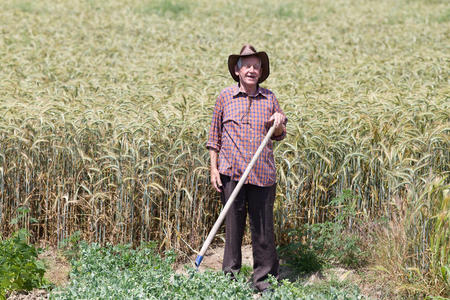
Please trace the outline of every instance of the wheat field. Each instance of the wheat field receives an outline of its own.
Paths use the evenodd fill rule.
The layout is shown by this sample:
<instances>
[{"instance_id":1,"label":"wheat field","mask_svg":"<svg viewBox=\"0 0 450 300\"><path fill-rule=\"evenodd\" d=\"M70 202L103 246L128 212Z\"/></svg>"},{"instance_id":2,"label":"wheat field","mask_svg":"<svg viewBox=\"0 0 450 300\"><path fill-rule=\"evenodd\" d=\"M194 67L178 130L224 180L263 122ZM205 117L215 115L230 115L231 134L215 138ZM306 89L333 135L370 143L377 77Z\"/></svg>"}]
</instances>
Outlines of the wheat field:
<instances>
[{"instance_id":1,"label":"wheat field","mask_svg":"<svg viewBox=\"0 0 450 300\"><path fill-rule=\"evenodd\" d=\"M220 211L218 196L209 185L209 157L205 146L214 103L221 89L233 83L226 66L228 55L238 52L243 43L250 43L269 54L272 73L263 86L274 91L289 120L286 140L276 144L275 155L278 168L278 183L275 210L278 243L290 242L285 230L328 220L339 211L329 205L329 200L348 189L354 192L357 210L368 222L381 218L392 220L404 217L406 248L411 264L423 273L434 272L438 279L442 268L449 265L449 179L450 119L449 115L450 9L446 1L383 0L291 1L179 1L5 0L0 5L0 227L4 237L22 225L32 232L32 240L56 244L77 231L88 241L138 244L142 241L157 240L161 250L174 249L187 254L199 248ZM30 208L25 218L14 224L19 206Z\"/></svg>"}]
</instances>

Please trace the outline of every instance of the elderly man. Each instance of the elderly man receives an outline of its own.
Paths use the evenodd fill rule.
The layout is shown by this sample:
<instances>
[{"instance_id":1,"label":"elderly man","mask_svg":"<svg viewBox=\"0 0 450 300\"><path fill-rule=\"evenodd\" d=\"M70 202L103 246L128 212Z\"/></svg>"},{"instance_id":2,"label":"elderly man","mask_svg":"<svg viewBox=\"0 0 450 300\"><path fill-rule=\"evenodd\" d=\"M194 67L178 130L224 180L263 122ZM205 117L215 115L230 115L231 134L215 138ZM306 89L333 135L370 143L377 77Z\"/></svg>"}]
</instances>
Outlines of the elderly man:
<instances>
[{"instance_id":1,"label":"elderly man","mask_svg":"<svg viewBox=\"0 0 450 300\"><path fill-rule=\"evenodd\" d=\"M218 97L215 104L207 145L210 153L211 175L211 182L216 191L221 192L221 201L225 204L270 127L273 123L275 130L271 140L281 140L286 136L286 118L278 103L276 96L269 90L259 86L270 74L268 55L264 52L257 52L253 46L244 44L239 55L230 55L228 59L228 66L231 76L238 83L223 90ZM251 232L253 255L253 287L262 292L270 286L265 280L270 274L277 278L279 270L279 263L275 246L273 224L273 208L276 190L276 173L272 141L270 141L264 149L245 182L229 211L226 218L226 237L223 264L223 271L232 275L239 273L242 263L241 245L245 228L247 211L249 215Z\"/></svg>"}]
</instances>

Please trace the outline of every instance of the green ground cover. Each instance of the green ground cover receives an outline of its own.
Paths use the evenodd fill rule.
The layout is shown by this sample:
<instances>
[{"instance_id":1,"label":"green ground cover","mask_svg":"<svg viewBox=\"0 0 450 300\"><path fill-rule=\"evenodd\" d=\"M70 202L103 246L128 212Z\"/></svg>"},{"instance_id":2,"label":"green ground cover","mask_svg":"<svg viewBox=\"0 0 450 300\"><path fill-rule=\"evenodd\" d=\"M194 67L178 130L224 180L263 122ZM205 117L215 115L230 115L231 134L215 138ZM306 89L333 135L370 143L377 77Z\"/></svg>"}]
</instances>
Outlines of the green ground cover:
<instances>
[{"instance_id":1,"label":"green ground cover","mask_svg":"<svg viewBox=\"0 0 450 300\"><path fill-rule=\"evenodd\" d=\"M155 245L145 245L135 251L130 246L110 246L102 247L96 244L83 244L80 250L80 259L72 261L71 282L69 287L53 291L50 295L50 299L253 299L254 292L247 282L249 278L241 276L235 280L231 280L220 272L207 271L200 273L191 268L187 270L188 275L176 274L171 267L174 262L173 254L167 253L165 258L161 258L154 249ZM260 299L363 299L357 288L349 284L335 282L326 284L304 287L301 282L293 283L283 280L273 291L261 294Z\"/></svg>"}]
</instances>

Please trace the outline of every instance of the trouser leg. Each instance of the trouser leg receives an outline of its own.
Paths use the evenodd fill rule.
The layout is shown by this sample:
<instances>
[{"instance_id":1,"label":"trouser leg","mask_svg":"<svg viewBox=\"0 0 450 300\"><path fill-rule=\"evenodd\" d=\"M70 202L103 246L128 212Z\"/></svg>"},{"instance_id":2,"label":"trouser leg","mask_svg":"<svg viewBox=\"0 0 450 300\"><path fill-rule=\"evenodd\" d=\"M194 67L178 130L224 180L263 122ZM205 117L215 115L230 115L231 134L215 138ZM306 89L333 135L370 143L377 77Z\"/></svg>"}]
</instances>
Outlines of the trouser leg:
<instances>
[{"instance_id":1,"label":"trouser leg","mask_svg":"<svg viewBox=\"0 0 450 300\"><path fill-rule=\"evenodd\" d=\"M226 275L227 273L238 274L242 265L242 256L241 247L245 228L246 216L246 209L245 194L242 188L230 208L226 216L226 237L224 255L222 269ZM223 187L223 191L221 194L222 203L225 204L237 184L237 182L230 180L229 176L220 175Z\"/></svg>"},{"instance_id":2,"label":"trouser leg","mask_svg":"<svg viewBox=\"0 0 450 300\"><path fill-rule=\"evenodd\" d=\"M269 283L265 282L269 274L277 278L279 274L279 260L276 252L273 222L273 211L276 189L276 183L272 186L268 187L261 187L250 185L247 188L248 208L250 219L250 225L252 237L253 259L254 259L253 270L253 284L258 290L262 291L269 287Z\"/></svg>"}]
</instances>

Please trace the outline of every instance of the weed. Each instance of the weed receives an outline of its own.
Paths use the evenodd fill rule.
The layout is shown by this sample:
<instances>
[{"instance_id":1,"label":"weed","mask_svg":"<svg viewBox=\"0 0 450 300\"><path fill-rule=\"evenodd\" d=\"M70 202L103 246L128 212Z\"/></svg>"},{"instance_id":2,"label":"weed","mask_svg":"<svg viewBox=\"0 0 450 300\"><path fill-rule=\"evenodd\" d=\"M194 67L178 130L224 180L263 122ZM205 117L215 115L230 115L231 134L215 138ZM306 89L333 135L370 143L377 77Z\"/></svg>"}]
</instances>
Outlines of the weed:
<instances>
[{"instance_id":1,"label":"weed","mask_svg":"<svg viewBox=\"0 0 450 300\"><path fill-rule=\"evenodd\" d=\"M35 288L41 288L45 286L49 286L49 282L43 277L46 269L44 263L38 259L38 255L41 250L36 248L28 243L28 238L29 234L27 230L23 228L14 233L12 237L3 240L0 235L0 299L6 299L6 293L13 291L29 291Z\"/></svg>"},{"instance_id":2,"label":"weed","mask_svg":"<svg viewBox=\"0 0 450 300\"><path fill-rule=\"evenodd\" d=\"M360 294L359 290L356 286L343 282L330 281L308 286L306 286L298 282L292 283L287 280L283 280L271 293L263 293L262 299L281 299L285 300L292 299L305 299L309 300L318 299L365 299L365 297Z\"/></svg>"},{"instance_id":3,"label":"weed","mask_svg":"<svg viewBox=\"0 0 450 300\"><path fill-rule=\"evenodd\" d=\"M317 252L304 242L306 238L306 234L305 227L302 228L291 230L288 235L290 239L289 243L283 246L280 246L278 250L281 258L285 261L287 265L294 268L298 272L314 272L318 271L322 269L323 262L321 258L317 255Z\"/></svg>"},{"instance_id":4,"label":"weed","mask_svg":"<svg viewBox=\"0 0 450 300\"><path fill-rule=\"evenodd\" d=\"M329 221L310 225L306 224L298 229L291 230L288 235L291 241L285 246L279 248L280 255L285 258L290 265L303 272L312 272L320 270L325 263L336 263L341 264L347 267L355 268L363 265L366 261L368 253L362 249L362 242L360 236L347 229L350 223L356 226L357 219L355 206L357 198L349 190L345 190L341 196L334 198L329 205L335 208L336 214L333 221Z\"/></svg>"},{"instance_id":5,"label":"weed","mask_svg":"<svg viewBox=\"0 0 450 300\"><path fill-rule=\"evenodd\" d=\"M158 1L153 1L145 3L140 10L145 14L157 14L163 16L177 16L183 14L189 13L190 9L190 5L186 1L178 0L156 0Z\"/></svg>"},{"instance_id":6,"label":"weed","mask_svg":"<svg viewBox=\"0 0 450 300\"><path fill-rule=\"evenodd\" d=\"M79 258L81 235L81 231L77 231L67 238L64 239L60 242L58 247L61 249L64 256L68 261Z\"/></svg>"},{"instance_id":7,"label":"weed","mask_svg":"<svg viewBox=\"0 0 450 300\"><path fill-rule=\"evenodd\" d=\"M242 276L244 278L248 278L250 277L253 270L252 266L247 265L243 264L245 265L242 265L241 270L240 268L239 276Z\"/></svg>"},{"instance_id":8,"label":"weed","mask_svg":"<svg viewBox=\"0 0 450 300\"><path fill-rule=\"evenodd\" d=\"M276 15L274 16L281 19L284 18L295 18L302 19L303 17L303 13L299 7L293 3L282 3L272 12Z\"/></svg>"},{"instance_id":9,"label":"weed","mask_svg":"<svg viewBox=\"0 0 450 300\"><path fill-rule=\"evenodd\" d=\"M437 17L437 21L440 23L445 23L450 21L450 9L447 9L443 11L439 17Z\"/></svg>"}]
</instances>

